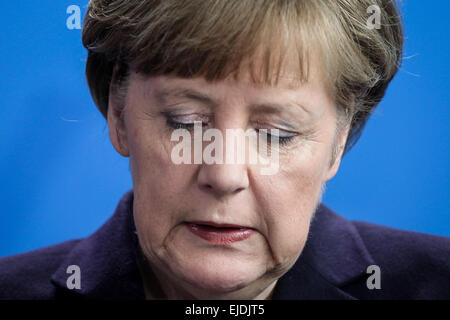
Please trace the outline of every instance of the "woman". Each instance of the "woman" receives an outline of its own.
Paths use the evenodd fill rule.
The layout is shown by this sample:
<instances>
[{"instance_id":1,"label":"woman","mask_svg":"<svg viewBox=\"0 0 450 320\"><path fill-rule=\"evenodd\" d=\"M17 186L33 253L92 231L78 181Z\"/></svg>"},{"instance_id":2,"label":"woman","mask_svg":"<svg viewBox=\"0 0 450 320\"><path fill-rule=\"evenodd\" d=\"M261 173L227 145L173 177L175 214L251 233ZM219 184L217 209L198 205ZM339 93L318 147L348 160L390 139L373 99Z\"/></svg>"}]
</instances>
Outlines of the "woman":
<instances>
[{"instance_id":1,"label":"woman","mask_svg":"<svg viewBox=\"0 0 450 320\"><path fill-rule=\"evenodd\" d=\"M358 139L370 114L380 101L399 67L403 40L400 17L392 0L323 1L179 0L149 1L118 1L92 0L83 26L83 43L88 51L86 75L94 101L107 120L112 144L120 155L130 158L133 189L123 197L113 217L92 236L18 256L2 259L0 279L4 289L0 296L8 298L234 299L294 299L449 298L450 243L449 239L347 221L320 203L324 186L337 172L342 158ZM246 133L243 141L258 136L257 146L248 143L241 152L246 161L240 162L226 157L235 150L230 133ZM33 281L22 284L18 279L31 272ZM275 163L269 175L260 170ZM249 162L252 152L263 161ZM220 152L230 161L218 161ZM181 151L183 161L174 161ZM372 17L368 8L376 8ZM215 161L205 161L205 154ZM408 263L409 274L402 263ZM422 273L412 275L419 267Z\"/></svg>"}]
</instances>

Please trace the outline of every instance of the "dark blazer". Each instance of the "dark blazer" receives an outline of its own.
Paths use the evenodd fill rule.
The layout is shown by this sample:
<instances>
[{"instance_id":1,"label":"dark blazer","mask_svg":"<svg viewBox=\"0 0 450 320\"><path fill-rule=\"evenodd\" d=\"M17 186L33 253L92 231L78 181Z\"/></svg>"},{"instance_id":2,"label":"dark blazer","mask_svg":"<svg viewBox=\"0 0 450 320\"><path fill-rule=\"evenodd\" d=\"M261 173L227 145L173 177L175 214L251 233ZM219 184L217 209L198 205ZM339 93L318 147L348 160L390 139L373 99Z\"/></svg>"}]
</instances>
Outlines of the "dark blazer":
<instances>
[{"instance_id":1,"label":"dark blazer","mask_svg":"<svg viewBox=\"0 0 450 320\"><path fill-rule=\"evenodd\" d=\"M450 299L450 238L398 230L362 222L348 221L321 204L316 211L305 248L295 264L277 283L272 299ZM136 260L137 239L132 214L133 194L131 190L123 196L113 216L97 231L87 238L74 240L22 254L7 257L0 259L0 299L145 299L144 291ZM68 289L66 283L70 274L66 273L69 265L78 265L81 271L81 289ZM380 269L380 289L369 289L366 283L371 274L366 272L369 265L377 265Z\"/></svg>"}]
</instances>

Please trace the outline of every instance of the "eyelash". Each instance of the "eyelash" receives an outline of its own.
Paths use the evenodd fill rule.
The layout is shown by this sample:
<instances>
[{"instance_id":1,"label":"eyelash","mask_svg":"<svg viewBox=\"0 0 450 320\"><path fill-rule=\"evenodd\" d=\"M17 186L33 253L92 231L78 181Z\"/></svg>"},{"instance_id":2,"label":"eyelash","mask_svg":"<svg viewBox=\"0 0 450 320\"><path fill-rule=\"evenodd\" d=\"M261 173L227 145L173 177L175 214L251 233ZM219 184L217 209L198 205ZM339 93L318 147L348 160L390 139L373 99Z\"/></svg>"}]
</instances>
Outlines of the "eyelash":
<instances>
[{"instance_id":1,"label":"eyelash","mask_svg":"<svg viewBox=\"0 0 450 320\"><path fill-rule=\"evenodd\" d=\"M173 129L183 129L190 130L194 128L194 123L185 123L174 121L173 119L169 118L168 117L166 122L168 126L169 127Z\"/></svg>"},{"instance_id":2,"label":"eyelash","mask_svg":"<svg viewBox=\"0 0 450 320\"><path fill-rule=\"evenodd\" d=\"M285 136L287 137L278 136L278 144L283 146L287 145L293 141L296 136ZM267 139L269 143L271 143L272 135L269 133L267 133Z\"/></svg>"},{"instance_id":3,"label":"eyelash","mask_svg":"<svg viewBox=\"0 0 450 320\"><path fill-rule=\"evenodd\" d=\"M166 116L166 123L169 128L176 129L181 129L192 130L194 127L194 123L184 123L173 120L170 116ZM297 133L296 135L283 137L282 136L278 136L278 144L284 146L289 145L287 144L292 143L297 136ZM273 135L268 132L266 134L268 143L271 143L272 136ZM259 132L258 128L256 131ZM205 125L204 123L201 125Z\"/></svg>"}]
</instances>

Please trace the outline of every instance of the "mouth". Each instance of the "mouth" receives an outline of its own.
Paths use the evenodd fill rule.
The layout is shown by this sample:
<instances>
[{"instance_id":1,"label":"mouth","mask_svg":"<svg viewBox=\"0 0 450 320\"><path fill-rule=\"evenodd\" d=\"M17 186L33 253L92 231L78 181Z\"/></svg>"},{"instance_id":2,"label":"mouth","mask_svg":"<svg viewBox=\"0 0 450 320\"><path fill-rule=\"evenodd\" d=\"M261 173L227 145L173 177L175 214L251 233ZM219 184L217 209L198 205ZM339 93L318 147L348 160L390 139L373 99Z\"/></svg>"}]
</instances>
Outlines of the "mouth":
<instances>
[{"instance_id":1,"label":"mouth","mask_svg":"<svg viewBox=\"0 0 450 320\"><path fill-rule=\"evenodd\" d=\"M195 235L211 243L219 245L229 245L236 242L246 240L254 234L255 230L251 228L243 226L238 225L226 224L215 224L217 223L198 221L200 222L186 222L185 225L187 229Z\"/></svg>"}]
</instances>

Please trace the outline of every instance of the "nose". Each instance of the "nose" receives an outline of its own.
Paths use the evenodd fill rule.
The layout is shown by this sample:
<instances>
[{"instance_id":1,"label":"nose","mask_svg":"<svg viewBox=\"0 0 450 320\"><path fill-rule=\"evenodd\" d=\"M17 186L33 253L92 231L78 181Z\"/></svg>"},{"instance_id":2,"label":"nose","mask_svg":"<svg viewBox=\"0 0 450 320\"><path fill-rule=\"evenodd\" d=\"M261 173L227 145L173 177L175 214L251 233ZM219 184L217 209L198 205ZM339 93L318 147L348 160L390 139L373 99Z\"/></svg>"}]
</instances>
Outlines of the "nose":
<instances>
[{"instance_id":1,"label":"nose","mask_svg":"<svg viewBox=\"0 0 450 320\"><path fill-rule=\"evenodd\" d=\"M202 164L198 174L198 182L200 189L212 193L218 197L223 197L241 192L249 187L249 179L246 164L230 164L226 163L224 164Z\"/></svg>"},{"instance_id":2,"label":"nose","mask_svg":"<svg viewBox=\"0 0 450 320\"><path fill-rule=\"evenodd\" d=\"M232 112L230 108L227 112L218 114L215 118L216 129L220 131L221 135L214 139L216 143L216 150L223 150L217 154L219 163L212 161L204 161L200 166L197 178L198 185L201 190L208 192L219 198L223 198L241 192L249 187L249 164L247 160L248 154L248 147L245 137L244 131L247 126L247 118L242 116L239 112Z\"/></svg>"}]
</instances>

